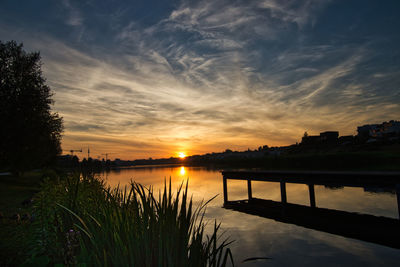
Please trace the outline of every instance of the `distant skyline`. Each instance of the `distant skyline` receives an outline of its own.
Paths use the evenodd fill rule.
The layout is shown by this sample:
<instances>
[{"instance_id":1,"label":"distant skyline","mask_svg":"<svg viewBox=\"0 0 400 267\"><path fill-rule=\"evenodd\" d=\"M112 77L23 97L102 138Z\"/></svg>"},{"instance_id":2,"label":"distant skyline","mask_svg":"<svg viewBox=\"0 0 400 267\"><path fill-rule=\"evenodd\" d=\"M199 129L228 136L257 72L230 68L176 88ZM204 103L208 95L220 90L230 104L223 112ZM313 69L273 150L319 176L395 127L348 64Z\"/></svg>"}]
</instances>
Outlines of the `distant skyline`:
<instances>
[{"instance_id":1,"label":"distant skyline","mask_svg":"<svg viewBox=\"0 0 400 267\"><path fill-rule=\"evenodd\" d=\"M400 5L400 1L307 0L291 1L268 0L260 1L71 1L24 1L2 0L0 10L0 40L23 42L26 51L40 51L43 63L42 71L54 93L54 110L64 118L65 129L62 144L65 154L71 149L90 149L94 158L103 153L110 153L109 158L133 159L178 156L180 152L188 155L222 151L228 148L235 150L253 149L261 145L276 146L289 145L300 141L305 131L312 135L331 130L339 131L340 135L356 134L356 126L400 119ZM81 159L88 154L80 153Z\"/></svg>"}]
</instances>

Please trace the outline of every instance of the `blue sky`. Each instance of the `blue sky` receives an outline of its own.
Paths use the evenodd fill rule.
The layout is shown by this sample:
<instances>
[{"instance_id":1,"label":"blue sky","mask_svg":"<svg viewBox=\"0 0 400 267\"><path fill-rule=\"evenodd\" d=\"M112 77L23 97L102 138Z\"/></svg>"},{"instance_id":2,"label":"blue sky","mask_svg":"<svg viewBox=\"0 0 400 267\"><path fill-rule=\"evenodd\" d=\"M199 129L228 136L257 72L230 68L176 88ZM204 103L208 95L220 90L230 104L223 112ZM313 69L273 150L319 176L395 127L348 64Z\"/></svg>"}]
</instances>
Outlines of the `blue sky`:
<instances>
[{"instance_id":1,"label":"blue sky","mask_svg":"<svg viewBox=\"0 0 400 267\"><path fill-rule=\"evenodd\" d=\"M26 50L42 52L43 73L54 92L54 110L64 117L65 129L62 146L65 150L90 146L94 154L113 152L113 157L136 158L174 156L178 151L194 154L233 149L255 148L261 145L287 145L299 141L304 132L315 134L328 130L339 130L341 135L355 134L356 126L368 123L377 123L400 118L400 1L394 1L310 0L288 1L269 0L259 1L3 1L0 6L0 40L23 42Z\"/></svg>"}]
</instances>

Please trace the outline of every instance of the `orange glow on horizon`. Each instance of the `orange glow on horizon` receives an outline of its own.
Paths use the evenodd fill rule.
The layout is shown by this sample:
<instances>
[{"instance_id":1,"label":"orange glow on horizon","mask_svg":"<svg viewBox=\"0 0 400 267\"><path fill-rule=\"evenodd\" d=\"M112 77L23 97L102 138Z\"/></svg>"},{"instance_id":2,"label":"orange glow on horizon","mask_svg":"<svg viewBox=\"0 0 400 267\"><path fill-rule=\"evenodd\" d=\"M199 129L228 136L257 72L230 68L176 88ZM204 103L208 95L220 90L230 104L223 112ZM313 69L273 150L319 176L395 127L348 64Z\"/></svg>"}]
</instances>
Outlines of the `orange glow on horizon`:
<instances>
[{"instance_id":1,"label":"orange glow on horizon","mask_svg":"<svg viewBox=\"0 0 400 267\"><path fill-rule=\"evenodd\" d=\"M260 146L267 144L269 146L278 146L289 145L297 142L298 140L283 142L275 142L259 139L252 141L233 138L225 138L219 143L217 139L213 140L218 144L210 143L207 138L198 143L188 143L174 142L174 140L167 140L155 141L144 136L139 136L143 143L138 146L130 135L123 136L95 134L87 132L66 132L62 141L63 155L69 155L71 149L83 149L81 153L77 152L73 153L81 160L87 157L87 147L90 146L90 158L97 159L105 158L105 153L109 154L107 158L111 160L118 158L122 160L131 160L152 158L154 159L174 157L180 159L183 163L189 155L202 155L214 152L218 153L230 149L234 151L244 151L248 149L256 149Z\"/></svg>"}]
</instances>

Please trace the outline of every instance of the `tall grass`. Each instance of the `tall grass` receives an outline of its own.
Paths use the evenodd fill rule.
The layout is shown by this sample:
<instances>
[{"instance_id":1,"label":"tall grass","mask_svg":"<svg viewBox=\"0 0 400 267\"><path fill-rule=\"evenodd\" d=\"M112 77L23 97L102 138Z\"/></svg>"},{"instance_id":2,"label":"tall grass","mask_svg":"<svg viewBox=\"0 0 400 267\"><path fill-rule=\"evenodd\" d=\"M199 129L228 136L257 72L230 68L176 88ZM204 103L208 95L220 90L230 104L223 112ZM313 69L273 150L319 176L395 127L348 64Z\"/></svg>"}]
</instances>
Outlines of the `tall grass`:
<instances>
[{"instance_id":1,"label":"tall grass","mask_svg":"<svg viewBox=\"0 0 400 267\"><path fill-rule=\"evenodd\" d=\"M215 222L211 233L207 235L205 231L206 223L204 219L205 208L209 201L194 207L192 199L188 197L188 184L179 186L175 195L172 193L171 182L165 184L162 192L155 196L152 189L133 182L128 187L106 188L102 182L92 177L87 178L77 177L70 177L58 183L50 182L45 183L42 191L38 196L36 207L38 215L38 237L40 250L36 250L36 255L42 255L50 250L49 261L53 263L61 262L66 265L84 264L93 266L225 266L229 262L233 265L232 255L228 247L228 240L221 240L219 235L220 225Z\"/></svg>"}]
</instances>

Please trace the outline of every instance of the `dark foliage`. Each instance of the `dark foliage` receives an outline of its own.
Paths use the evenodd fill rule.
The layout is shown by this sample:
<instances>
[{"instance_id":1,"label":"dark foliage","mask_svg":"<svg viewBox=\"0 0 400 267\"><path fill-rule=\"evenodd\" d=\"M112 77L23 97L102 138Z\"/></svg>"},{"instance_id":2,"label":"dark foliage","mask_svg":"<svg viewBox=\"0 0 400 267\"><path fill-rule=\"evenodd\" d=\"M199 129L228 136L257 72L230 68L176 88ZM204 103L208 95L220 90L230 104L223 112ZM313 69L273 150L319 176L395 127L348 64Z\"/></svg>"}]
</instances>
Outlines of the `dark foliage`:
<instances>
[{"instance_id":1,"label":"dark foliage","mask_svg":"<svg viewBox=\"0 0 400 267\"><path fill-rule=\"evenodd\" d=\"M61 151L60 143L61 139L61 134L63 129L62 118L56 113L51 113L51 106L53 103L51 90L46 84L41 69L41 60L39 52L34 52L28 53L23 50L23 45L12 41L4 43L0 41L0 137L0 168L6 168L18 173L25 171L25 170L43 166L52 162Z\"/></svg>"},{"instance_id":2,"label":"dark foliage","mask_svg":"<svg viewBox=\"0 0 400 267\"><path fill-rule=\"evenodd\" d=\"M56 179L45 179L41 186L41 191L35 195L32 213L36 215L35 219L32 224L34 235L30 242L30 255L23 266L186 266L213 267L233 265L233 257L229 248L230 241L222 239L220 232L220 225L215 222L213 228L206 228L207 224L204 217L206 206L212 199L196 206L188 195L188 183L185 188L182 183L176 192L172 193L171 180L156 196L152 189L133 182L129 185L123 188L118 187L114 188L107 187L103 181L92 175L84 176L78 173L64 177L56 177Z\"/></svg>"}]
</instances>

